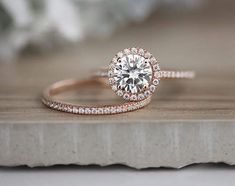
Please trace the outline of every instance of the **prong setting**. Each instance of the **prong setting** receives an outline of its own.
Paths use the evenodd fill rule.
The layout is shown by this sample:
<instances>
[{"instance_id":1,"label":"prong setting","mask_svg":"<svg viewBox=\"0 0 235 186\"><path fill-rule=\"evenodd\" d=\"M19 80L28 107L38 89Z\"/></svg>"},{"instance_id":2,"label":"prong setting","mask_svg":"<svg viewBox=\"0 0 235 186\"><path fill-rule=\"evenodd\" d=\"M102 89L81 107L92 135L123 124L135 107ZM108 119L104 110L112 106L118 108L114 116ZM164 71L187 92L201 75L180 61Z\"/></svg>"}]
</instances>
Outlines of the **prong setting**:
<instances>
[{"instance_id":1,"label":"prong setting","mask_svg":"<svg viewBox=\"0 0 235 186\"><path fill-rule=\"evenodd\" d=\"M151 95L156 90L156 86L158 85L160 80L160 76L156 75L160 73L160 67L158 62L155 57L153 57L151 53L141 48L136 48L127 48L117 53L112 60L109 66L108 75L109 73L109 81L112 86L115 86L115 88L112 88L118 96L122 97L126 100L133 101L137 101L145 99Z\"/></svg>"}]
</instances>

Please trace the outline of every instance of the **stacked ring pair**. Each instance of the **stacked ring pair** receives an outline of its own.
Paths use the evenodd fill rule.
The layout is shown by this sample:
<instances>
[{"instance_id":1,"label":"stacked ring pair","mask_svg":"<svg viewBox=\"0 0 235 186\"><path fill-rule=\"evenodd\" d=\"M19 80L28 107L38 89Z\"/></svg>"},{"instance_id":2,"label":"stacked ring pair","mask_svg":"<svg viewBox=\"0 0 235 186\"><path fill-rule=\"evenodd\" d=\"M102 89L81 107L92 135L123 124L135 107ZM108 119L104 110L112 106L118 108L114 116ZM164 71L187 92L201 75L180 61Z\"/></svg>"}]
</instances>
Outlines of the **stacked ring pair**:
<instances>
[{"instance_id":1,"label":"stacked ring pair","mask_svg":"<svg viewBox=\"0 0 235 186\"><path fill-rule=\"evenodd\" d=\"M127 48L117 53L110 63L108 68L99 70L94 73L90 79L86 80L65 80L57 82L49 87L44 91L42 100L45 105L52 109L77 114L97 115L106 114L114 114L127 112L139 109L150 103L152 94L154 93L161 79L171 79L182 78L191 79L195 77L194 71L161 71L159 63L155 57L149 52L141 48L136 48ZM81 88L89 84L96 84L100 85L104 84L103 78L108 78L110 88L119 96L123 98L127 102L115 105L101 105L87 106L79 105L62 101L55 98L55 95L62 93L62 92L77 88Z\"/></svg>"}]
</instances>

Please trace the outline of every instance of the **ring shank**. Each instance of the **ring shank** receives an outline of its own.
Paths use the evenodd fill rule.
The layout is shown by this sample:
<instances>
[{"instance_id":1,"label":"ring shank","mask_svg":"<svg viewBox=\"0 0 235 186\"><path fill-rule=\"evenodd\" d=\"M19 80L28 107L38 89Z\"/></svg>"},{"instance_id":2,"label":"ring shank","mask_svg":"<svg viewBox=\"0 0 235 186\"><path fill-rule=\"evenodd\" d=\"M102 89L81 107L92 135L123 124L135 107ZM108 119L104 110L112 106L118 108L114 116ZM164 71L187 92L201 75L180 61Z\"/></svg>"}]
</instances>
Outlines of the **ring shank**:
<instances>
[{"instance_id":1,"label":"ring shank","mask_svg":"<svg viewBox=\"0 0 235 186\"><path fill-rule=\"evenodd\" d=\"M193 79L195 76L195 72L193 71L180 71L176 70L178 71L170 70L161 70L163 71L159 71L158 77L161 79ZM102 68L96 71L94 71L92 75L95 77L108 77L108 69L106 68Z\"/></svg>"}]
</instances>

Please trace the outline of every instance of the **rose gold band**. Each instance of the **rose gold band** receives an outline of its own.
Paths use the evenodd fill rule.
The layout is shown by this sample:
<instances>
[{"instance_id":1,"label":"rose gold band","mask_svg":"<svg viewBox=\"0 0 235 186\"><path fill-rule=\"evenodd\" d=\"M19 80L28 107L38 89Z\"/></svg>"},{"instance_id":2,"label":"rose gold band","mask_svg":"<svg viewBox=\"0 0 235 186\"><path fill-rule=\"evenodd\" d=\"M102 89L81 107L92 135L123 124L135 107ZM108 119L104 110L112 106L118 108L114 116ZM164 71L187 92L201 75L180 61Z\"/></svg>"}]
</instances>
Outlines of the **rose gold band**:
<instances>
[{"instance_id":1,"label":"rose gold band","mask_svg":"<svg viewBox=\"0 0 235 186\"><path fill-rule=\"evenodd\" d=\"M114 114L127 112L136 110L141 108L145 106L150 103L151 99L151 96L143 100L134 102L126 102L119 104L113 105L91 106L83 106L65 102L54 98L54 96L66 91L74 89L81 88L88 85L97 84L103 86L107 86L103 80L97 79L91 78L93 79L84 80L82 81L73 79L60 81L55 83L49 87L43 92L43 96L42 101L45 105L52 109L60 111L72 113L76 114L91 115L95 115Z\"/></svg>"},{"instance_id":2,"label":"rose gold band","mask_svg":"<svg viewBox=\"0 0 235 186\"><path fill-rule=\"evenodd\" d=\"M161 79L183 79L181 78L188 79L193 79L195 76L195 72L193 71L160 71L159 74Z\"/></svg>"},{"instance_id":3,"label":"rose gold band","mask_svg":"<svg viewBox=\"0 0 235 186\"><path fill-rule=\"evenodd\" d=\"M178 71L168 70L165 70L157 72L158 73L157 76L158 77L162 79L193 79L195 76L195 72L193 71ZM103 68L96 71L92 74L92 75L96 77L108 77L108 70L107 68Z\"/></svg>"}]
</instances>

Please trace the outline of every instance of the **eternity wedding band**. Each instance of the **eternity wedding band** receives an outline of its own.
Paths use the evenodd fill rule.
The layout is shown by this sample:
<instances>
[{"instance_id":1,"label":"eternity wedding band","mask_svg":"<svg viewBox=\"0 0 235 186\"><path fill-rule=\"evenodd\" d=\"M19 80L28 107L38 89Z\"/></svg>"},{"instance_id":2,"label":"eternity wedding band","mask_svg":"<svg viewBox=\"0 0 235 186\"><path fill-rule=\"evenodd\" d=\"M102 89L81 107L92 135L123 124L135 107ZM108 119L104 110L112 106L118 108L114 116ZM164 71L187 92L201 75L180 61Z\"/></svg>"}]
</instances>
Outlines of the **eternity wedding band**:
<instances>
[{"instance_id":1,"label":"eternity wedding band","mask_svg":"<svg viewBox=\"0 0 235 186\"><path fill-rule=\"evenodd\" d=\"M145 106L150 103L151 97L147 98L147 99L136 102L125 102L120 104L112 105L101 105L87 106L79 105L62 101L63 100L56 99L55 96L62 93L66 91L75 90L77 90L86 86L91 85L99 85L102 87L107 86L103 80L91 78L92 79L84 80L80 80L72 79L60 81L53 84L49 87L43 92L42 102L48 107L55 110L72 113L76 114L89 115L95 115L114 114L123 113L136 110L141 108Z\"/></svg>"}]
</instances>

